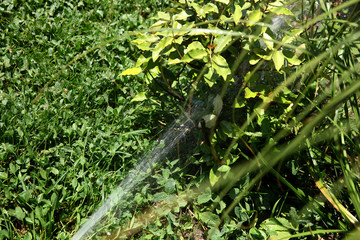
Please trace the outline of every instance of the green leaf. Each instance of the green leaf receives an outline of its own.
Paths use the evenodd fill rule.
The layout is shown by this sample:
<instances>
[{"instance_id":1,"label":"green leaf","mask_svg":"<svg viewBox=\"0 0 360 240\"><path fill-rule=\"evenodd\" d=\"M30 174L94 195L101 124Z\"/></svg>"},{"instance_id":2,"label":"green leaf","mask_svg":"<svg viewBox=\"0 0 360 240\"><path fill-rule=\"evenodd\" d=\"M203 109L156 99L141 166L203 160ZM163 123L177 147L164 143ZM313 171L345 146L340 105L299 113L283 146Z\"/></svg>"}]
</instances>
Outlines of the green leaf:
<instances>
[{"instance_id":1,"label":"green leaf","mask_svg":"<svg viewBox=\"0 0 360 240\"><path fill-rule=\"evenodd\" d=\"M257 93L252 91L248 87L246 88L245 89L245 97L246 99L251 98L255 98L257 95Z\"/></svg>"},{"instance_id":2,"label":"green leaf","mask_svg":"<svg viewBox=\"0 0 360 240\"><path fill-rule=\"evenodd\" d=\"M134 102L143 101L147 99L146 94L145 92L141 92L137 94L131 101L132 102Z\"/></svg>"},{"instance_id":3,"label":"green leaf","mask_svg":"<svg viewBox=\"0 0 360 240\"><path fill-rule=\"evenodd\" d=\"M211 212L203 212L199 214L199 219L207 225L207 226L212 227L216 225L220 220L220 217L218 215Z\"/></svg>"},{"instance_id":4,"label":"green leaf","mask_svg":"<svg viewBox=\"0 0 360 240\"><path fill-rule=\"evenodd\" d=\"M205 122L206 129L207 128L213 128L211 127L215 126L217 117L215 114L206 114L208 115L204 115L202 118Z\"/></svg>"},{"instance_id":5,"label":"green leaf","mask_svg":"<svg viewBox=\"0 0 360 240\"><path fill-rule=\"evenodd\" d=\"M242 8L238 5L236 5L235 8L235 10L232 16L233 16L234 23L237 24L241 18L242 16Z\"/></svg>"},{"instance_id":6,"label":"green leaf","mask_svg":"<svg viewBox=\"0 0 360 240\"><path fill-rule=\"evenodd\" d=\"M225 58L218 54L214 54L212 57L212 66L217 73L226 81L227 80L227 76L231 74L231 71Z\"/></svg>"},{"instance_id":7,"label":"green leaf","mask_svg":"<svg viewBox=\"0 0 360 240\"><path fill-rule=\"evenodd\" d=\"M165 192L169 194L173 194L175 191L176 183L174 179L172 178L171 178L167 180L165 186Z\"/></svg>"},{"instance_id":8,"label":"green leaf","mask_svg":"<svg viewBox=\"0 0 360 240\"><path fill-rule=\"evenodd\" d=\"M212 3L207 3L209 4L204 5L202 9L203 9L203 13L206 14L212 12L218 13L218 9L216 5Z\"/></svg>"},{"instance_id":9,"label":"green leaf","mask_svg":"<svg viewBox=\"0 0 360 240\"><path fill-rule=\"evenodd\" d=\"M58 195L54 192L51 196L51 204L55 209L56 207L57 206L59 202L58 203L59 198L58 200Z\"/></svg>"},{"instance_id":10,"label":"green leaf","mask_svg":"<svg viewBox=\"0 0 360 240\"><path fill-rule=\"evenodd\" d=\"M268 49L273 50L274 42L270 35L266 34L268 33L263 33L263 40L266 45L268 48Z\"/></svg>"},{"instance_id":11,"label":"green leaf","mask_svg":"<svg viewBox=\"0 0 360 240\"><path fill-rule=\"evenodd\" d=\"M152 49L150 47L153 42L157 42L159 39L159 37L153 34L148 35L140 34L139 33L139 37L131 42L132 43L136 45L139 49L144 50L148 50Z\"/></svg>"},{"instance_id":12,"label":"green leaf","mask_svg":"<svg viewBox=\"0 0 360 240\"><path fill-rule=\"evenodd\" d=\"M303 62L297 58L295 54L293 57L289 58L290 57L285 57L288 61L290 64L291 65L296 66L301 64Z\"/></svg>"},{"instance_id":13,"label":"green leaf","mask_svg":"<svg viewBox=\"0 0 360 240\"><path fill-rule=\"evenodd\" d=\"M273 55L271 54L273 53L263 54L257 53L255 54L261 58L263 58L263 59L268 61L271 60Z\"/></svg>"},{"instance_id":14,"label":"green leaf","mask_svg":"<svg viewBox=\"0 0 360 240\"><path fill-rule=\"evenodd\" d=\"M251 54L249 62L251 65L254 65L260 61L262 59L260 57L254 54Z\"/></svg>"},{"instance_id":15,"label":"green leaf","mask_svg":"<svg viewBox=\"0 0 360 240\"><path fill-rule=\"evenodd\" d=\"M304 44L299 45L296 49L295 52L296 57L300 57L303 53L305 50L306 52L306 45Z\"/></svg>"},{"instance_id":16,"label":"green leaf","mask_svg":"<svg viewBox=\"0 0 360 240\"><path fill-rule=\"evenodd\" d=\"M208 53L202 44L198 41L193 41L187 48L184 52L185 54L181 60L183 62L190 62L196 59L202 59L208 55Z\"/></svg>"},{"instance_id":17,"label":"green leaf","mask_svg":"<svg viewBox=\"0 0 360 240\"><path fill-rule=\"evenodd\" d=\"M284 56L281 51L276 50L273 54L272 57L273 63L274 61L275 68L278 72L280 70L284 63Z\"/></svg>"},{"instance_id":18,"label":"green leaf","mask_svg":"<svg viewBox=\"0 0 360 240\"><path fill-rule=\"evenodd\" d=\"M175 17L173 17L175 21L180 20L185 20L192 15L187 14L183 9L181 12L175 15L173 16Z\"/></svg>"},{"instance_id":19,"label":"green leaf","mask_svg":"<svg viewBox=\"0 0 360 240\"><path fill-rule=\"evenodd\" d=\"M299 60L295 53L294 53L290 51L283 50L282 52L285 58L286 58L290 65L299 65L303 62L300 60Z\"/></svg>"},{"instance_id":20,"label":"green leaf","mask_svg":"<svg viewBox=\"0 0 360 240\"><path fill-rule=\"evenodd\" d=\"M20 220L21 221L25 218L25 214L23 210L18 205L15 209L14 213L16 218Z\"/></svg>"},{"instance_id":21,"label":"green leaf","mask_svg":"<svg viewBox=\"0 0 360 240\"><path fill-rule=\"evenodd\" d=\"M147 64L150 60L152 58L148 57L147 59L144 55L142 55L137 59L136 66L138 68L141 70L139 67L143 65L143 64ZM146 65L145 66L146 68Z\"/></svg>"},{"instance_id":22,"label":"green leaf","mask_svg":"<svg viewBox=\"0 0 360 240\"><path fill-rule=\"evenodd\" d=\"M201 42L197 41L193 41L195 42L190 43L184 52L185 54L190 51L193 50L197 49L204 50L205 50L205 49Z\"/></svg>"},{"instance_id":23,"label":"green leaf","mask_svg":"<svg viewBox=\"0 0 360 240\"><path fill-rule=\"evenodd\" d=\"M137 75L142 72L142 69L137 67L135 68L127 69L120 74L120 76L129 75Z\"/></svg>"},{"instance_id":24,"label":"green leaf","mask_svg":"<svg viewBox=\"0 0 360 240\"><path fill-rule=\"evenodd\" d=\"M208 55L207 51L202 49L194 49L185 54L181 60L183 62L189 63L190 62L194 60L198 60L202 59Z\"/></svg>"},{"instance_id":25,"label":"green leaf","mask_svg":"<svg viewBox=\"0 0 360 240\"><path fill-rule=\"evenodd\" d=\"M305 30L302 29L294 29L290 31L289 35L285 35L282 40L282 44L290 43L296 41L298 36Z\"/></svg>"},{"instance_id":26,"label":"green leaf","mask_svg":"<svg viewBox=\"0 0 360 240\"><path fill-rule=\"evenodd\" d=\"M245 107L245 101L240 100L242 101L240 101L237 97L235 100L234 108L240 108Z\"/></svg>"},{"instance_id":27,"label":"green leaf","mask_svg":"<svg viewBox=\"0 0 360 240\"><path fill-rule=\"evenodd\" d=\"M215 38L214 43L215 48L214 51L215 53L219 53L223 51L226 46L230 43L232 39L231 35L220 35Z\"/></svg>"},{"instance_id":28,"label":"green leaf","mask_svg":"<svg viewBox=\"0 0 360 240\"><path fill-rule=\"evenodd\" d=\"M154 28L162 26L168 23L169 22L164 20L160 20L156 22L150 26L150 28Z\"/></svg>"},{"instance_id":29,"label":"green leaf","mask_svg":"<svg viewBox=\"0 0 360 240\"><path fill-rule=\"evenodd\" d=\"M211 191L204 191L203 193L198 196L197 201L199 204L203 204L209 202L211 200L212 196Z\"/></svg>"},{"instance_id":30,"label":"green leaf","mask_svg":"<svg viewBox=\"0 0 360 240\"><path fill-rule=\"evenodd\" d=\"M259 10L255 10L251 12L248 17L248 21L247 26L251 26L258 22L259 22L262 17L262 12Z\"/></svg>"},{"instance_id":31,"label":"green leaf","mask_svg":"<svg viewBox=\"0 0 360 240\"><path fill-rule=\"evenodd\" d=\"M6 172L0 172L0 179L4 179L4 180L8 178L8 173Z\"/></svg>"},{"instance_id":32,"label":"green leaf","mask_svg":"<svg viewBox=\"0 0 360 240\"><path fill-rule=\"evenodd\" d=\"M55 167L51 167L50 173L51 171L54 175L58 175L59 174L59 170L56 168Z\"/></svg>"},{"instance_id":33,"label":"green leaf","mask_svg":"<svg viewBox=\"0 0 360 240\"><path fill-rule=\"evenodd\" d=\"M220 177L216 176L216 174L214 172L213 167L210 171L209 178L211 186L214 186L216 184Z\"/></svg>"},{"instance_id":34,"label":"green leaf","mask_svg":"<svg viewBox=\"0 0 360 240\"><path fill-rule=\"evenodd\" d=\"M274 8L270 8L269 11L275 13L277 15L282 15L293 16L294 14L288 9L284 7L278 7Z\"/></svg>"},{"instance_id":35,"label":"green leaf","mask_svg":"<svg viewBox=\"0 0 360 240\"><path fill-rule=\"evenodd\" d=\"M231 1L229 0L214 0L216 1L224 4L227 4Z\"/></svg>"},{"instance_id":36,"label":"green leaf","mask_svg":"<svg viewBox=\"0 0 360 240\"><path fill-rule=\"evenodd\" d=\"M243 6L240 8L243 10L245 10L251 7L253 5L251 3L247 1L248 2L245 2Z\"/></svg>"},{"instance_id":37,"label":"green leaf","mask_svg":"<svg viewBox=\"0 0 360 240\"><path fill-rule=\"evenodd\" d=\"M172 43L173 39L172 37L166 37L160 40L160 41L155 47L152 52L152 58L154 62L158 59L160 53L164 48L168 46Z\"/></svg>"},{"instance_id":38,"label":"green leaf","mask_svg":"<svg viewBox=\"0 0 360 240\"><path fill-rule=\"evenodd\" d=\"M220 122L220 126L222 131L223 131L226 136L230 137L234 137L236 135L235 132L235 127L229 122L224 120Z\"/></svg>"},{"instance_id":39,"label":"green leaf","mask_svg":"<svg viewBox=\"0 0 360 240\"><path fill-rule=\"evenodd\" d=\"M215 81L213 77L214 75L214 69L212 68L208 68L206 75L205 73L204 76L205 82L210 86L208 87L212 87L215 83Z\"/></svg>"},{"instance_id":40,"label":"green leaf","mask_svg":"<svg viewBox=\"0 0 360 240\"><path fill-rule=\"evenodd\" d=\"M169 21L170 21L170 14L165 12L159 11L157 15L158 15L158 19Z\"/></svg>"},{"instance_id":41,"label":"green leaf","mask_svg":"<svg viewBox=\"0 0 360 240\"><path fill-rule=\"evenodd\" d=\"M227 172L231 170L231 167L227 165L224 165L220 166L217 170L217 171L226 173Z\"/></svg>"},{"instance_id":42,"label":"green leaf","mask_svg":"<svg viewBox=\"0 0 360 240\"><path fill-rule=\"evenodd\" d=\"M169 65L181 63L183 61L181 59L177 58L173 59L169 59L168 62Z\"/></svg>"},{"instance_id":43,"label":"green leaf","mask_svg":"<svg viewBox=\"0 0 360 240\"><path fill-rule=\"evenodd\" d=\"M153 196L153 201L156 202L160 202L164 200L168 197L168 194L164 192L157 192L159 193L155 193Z\"/></svg>"},{"instance_id":44,"label":"green leaf","mask_svg":"<svg viewBox=\"0 0 360 240\"><path fill-rule=\"evenodd\" d=\"M209 3L203 6L200 5L194 2L191 2L190 5L191 6L194 8L198 16L205 18L207 13L214 12L218 13L218 9L216 5L212 3Z\"/></svg>"},{"instance_id":45,"label":"green leaf","mask_svg":"<svg viewBox=\"0 0 360 240\"><path fill-rule=\"evenodd\" d=\"M287 219L283 218L270 218L261 223L261 227L267 231L270 235L272 240L273 239L280 239L288 237L292 236L291 235L291 231L297 231L298 229L292 226L292 225Z\"/></svg>"},{"instance_id":46,"label":"green leaf","mask_svg":"<svg viewBox=\"0 0 360 240\"><path fill-rule=\"evenodd\" d=\"M267 239L267 235L266 234L263 230L255 228L251 228L249 232L249 238L251 239L258 240ZM270 239L272 240L272 238Z\"/></svg>"}]
</instances>

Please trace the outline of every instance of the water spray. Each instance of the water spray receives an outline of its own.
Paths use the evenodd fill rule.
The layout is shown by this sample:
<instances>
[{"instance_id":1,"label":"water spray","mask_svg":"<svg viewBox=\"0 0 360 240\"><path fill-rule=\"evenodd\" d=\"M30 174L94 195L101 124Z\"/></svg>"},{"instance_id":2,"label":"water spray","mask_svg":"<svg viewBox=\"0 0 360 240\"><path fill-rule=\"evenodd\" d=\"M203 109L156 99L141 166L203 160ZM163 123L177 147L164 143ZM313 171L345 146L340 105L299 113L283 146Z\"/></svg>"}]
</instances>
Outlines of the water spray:
<instances>
[{"instance_id":1,"label":"water spray","mask_svg":"<svg viewBox=\"0 0 360 240\"><path fill-rule=\"evenodd\" d=\"M201 116L202 108L198 107L192 107L192 111L191 116L186 115L178 119L171 124L166 132L165 132L156 145L151 151L143 156L135 168L131 170L125 179L120 184L110 195L107 199L85 223L76 233L72 238L72 240L90 239L98 234L109 221L111 221L110 217L119 216L123 210L121 207L121 202L125 201L136 187L148 177L156 164L166 159L167 156L179 141L187 135L194 129L196 129L196 124Z\"/></svg>"}]
</instances>

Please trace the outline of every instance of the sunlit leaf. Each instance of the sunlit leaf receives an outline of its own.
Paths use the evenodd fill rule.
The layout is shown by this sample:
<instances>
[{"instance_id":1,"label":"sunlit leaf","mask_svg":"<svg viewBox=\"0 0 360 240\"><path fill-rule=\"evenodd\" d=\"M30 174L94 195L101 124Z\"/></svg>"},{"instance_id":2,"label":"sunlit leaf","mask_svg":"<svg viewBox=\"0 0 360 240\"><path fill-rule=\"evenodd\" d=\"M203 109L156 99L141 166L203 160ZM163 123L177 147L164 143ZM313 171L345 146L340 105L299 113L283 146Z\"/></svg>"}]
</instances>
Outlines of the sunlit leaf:
<instances>
[{"instance_id":1,"label":"sunlit leaf","mask_svg":"<svg viewBox=\"0 0 360 240\"><path fill-rule=\"evenodd\" d=\"M245 101L241 101L241 102L237 99L235 99L234 108L241 108L245 107Z\"/></svg>"},{"instance_id":2,"label":"sunlit leaf","mask_svg":"<svg viewBox=\"0 0 360 240\"><path fill-rule=\"evenodd\" d=\"M135 68L127 69L120 74L120 76L129 75L137 75L142 72L142 69L137 67Z\"/></svg>"},{"instance_id":3,"label":"sunlit leaf","mask_svg":"<svg viewBox=\"0 0 360 240\"><path fill-rule=\"evenodd\" d=\"M257 93L252 91L248 88L245 88L245 97L246 99L251 98L255 98L257 95Z\"/></svg>"},{"instance_id":4,"label":"sunlit leaf","mask_svg":"<svg viewBox=\"0 0 360 240\"><path fill-rule=\"evenodd\" d=\"M202 9L203 9L203 13L206 14L211 12L215 12L218 13L218 9L216 5L212 3L207 3L209 4L204 5Z\"/></svg>"},{"instance_id":5,"label":"sunlit leaf","mask_svg":"<svg viewBox=\"0 0 360 240\"><path fill-rule=\"evenodd\" d=\"M256 53L256 55L263 59L268 61L272 59L272 54L270 51L268 54L264 54Z\"/></svg>"},{"instance_id":6,"label":"sunlit leaf","mask_svg":"<svg viewBox=\"0 0 360 240\"><path fill-rule=\"evenodd\" d=\"M253 11L248 15L248 19L247 26L251 26L258 22L259 22L262 17L262 12L259 10L255 10Z\"/></svg>"},{"instance_id":7,"label":"sunlit leaf","mask_svg":"<svg viewBox=\"0 0 360 240\"><path fill-rule=\"evenodd\" d=\"M174 20L185 20L189 17L192 15L190 15L183 10L181 12L175 15L174 14L174 18L173 16Z\"/></svg>"},{"instance_id":8,"label":"sunlit leaf","mask_svg":"<svg viewBox=\"0 0 360 240\"><path fill-rule=\"evenodd\" d=\"M166 12L159 11L157 15L158 15L158 19L167 20L165 21L170 21L170 14Z\"/></svg>"},{"instance_id":9,"label":"sunlit leaf","mask_svg":"<svg viewBox=\"0 0 360 240\"><path fill-rule=\"evenodd\" d=\"M262 59L256 55L252 54L250 57L249 63L252 65L254 65L260 61Z\"/></svg>"},{"instance_id":10,"label":"sunlit leaf","mask_svg":"<svg viewBox=\"0 0 360 240\"><path fill-rule=\"evenodd\" d=\"M291 43L295 41L296 41L297 37L303 32L303 29L295 29L291 30L289 35L284 36L282 40L282 44Z\"/></svg>"},{"instance_id":11,"label":"sunlit leaf","mask_svg":"<svg viewBox=\"0 0 360 240\"><path fill-rule=\"evenodd\" d=\"M169 65L181 63L182 62L181 59L177 58L173 59L169 59L168 62Z\"/></svg>"},{"instance_id":12,"label":"sunlit leaf","mask_svg":"<svg viewBox=\"0 0 360 240\"><path fill-rule=\"evenodd\" d=\"M141 92L137 94L131 101L132 102L134 102L143 101L147 99L146 94L145 92Z\"/></svg>"},{"instance_id":13,"label":"sunlit leaf","mask_svg":"<svg viewBox=\"0 0 360 240\"><path fill-rule=\"evenodd\" d=\"M149 27L152 28L153 28L165 25L167 22L168 24L168 21L160 20L156 22Z\"/></svg>"},{"instance_id":14,"label":"sunlit leaf","mask_svg":"<svg viewBox=\"0 0 360 240\"><path fill-rule=\"evenodd\" d=\"M160 41L153 50L152 53L152 58L154 62L158 59L159 55L163 49L171 44L173 39L172 37L166 37L160 40Z\"/></svg>"},{"instance_id":15,"label":"sunlit leaf","mask_svg":"<svg viewBox=\"0 0 360 240\"><path fill-rule=\"evenodd\" d=\"M222 76L226 82L227 76L231 74L231 71L225 58L218 54L214 54L212 57L212 66L219 75Z\"/></svg>"},{"instance_id":16,"label":"sunlit leaf","mask_svg":"<svg viewBox=\"0 0 360 240\"><path fill-rule=\"evenodd\" d=\"M189 44L185 51L185 54L190 51L196 49L200 49L205 50L204 46L198 41L193 41L193 42Z\"/></svg>"},{"instance_id":17,"label":"sunlit leaf","mask_svg":"<svg viewBox=\"0 0 360 240\"><path fill-rule=\"evenodd\" d=\"M148 63L151 58L149 57L147 58L143 55L142 55L137 59L136 66L138 68L144 64Z\"/></svg>"},{"instance_id":18,"label":"sunlit leaf","mask_svg":"<svg viewBox=\"0 0 360 240\"><path fill-rule=\"evenodd\" d=\"M227 172L231 170L231 167L227 165L224 165L220 166L217 170L217 171L226 173Z\"/></svg>"},{"instance_id":19,"label":"sunlit leaf","mask_svg":"<svg viewBox=\"0 0 360 240\"><path fill-rule=\"evenodd\" d=\"M221 3L228 4L230 1L231 0L214 0Z\"/></svg>"},{"instance_id":20,"label":"sunlit leaf","mask_svg":"<svg viewBox=\"0 0 360 240\"><path fill-rule=\"evenodd\" d=\"M272 40L271 36L266 33L263 33L263 40L268 48L268 49L272 50L274 45L273 38Z\"/></svg>"},{"instance_id":21,"label":"sunlit leaf","mask_svg":"<svg viewBox=\"0 0 360 240\"><path fill-rule=\"evenodd\" d=\"M278 72L280 70L284 63L284 56L281 51L276 50L273 54L272 57L273 63L274 61L275 68Z\"/></svg>"},{"instance_id":22,"label":"sunlit leaf","mask_svg":"<svg viewBox=\"0 0 360 240\"><path fill-rule=\"evenodd\" d=\"M198 4L194 2L191 2L190 5L191 6L194 8L198 16L205 18L208 13L213 12L218 13L218 9L216 5L212 3L209 3L203 6Z\"/></svg>"},{"instance_id":23,"label":"sunlit leaf","mask_svg":"<svg viewBox=\"0 0 360 240\"><path fill-rule=\"evenodd\" d=\"M211 186L214 186L218 181L220 177L216 176L216 175L213 170L213 167L210 171L209 178Z\"/></svg>"},{"instance_id":24,"label":"sunlit leaf","mask_svg":"<svg viewBox=\"0 0 360 240\"><path fill-rule=\"evenodd\" d=\"M186 63L193 61L193 60L197 60L202 59L208 55L207 51L203 49L193 49L186 53L182 59L180 60L183 62L188 62Z\"/></svg>"},{"instance_id":25,"label":"sunlit leaf","mask_svg":"<svg viewBox=\"0 0 360 240\"><path fill-rule=\"evenodd\" d=\"M284 15L293 16L294 14L288 9L284 7L278 7L274 8L270 8L269 11L274 13L278 15Z\"/></svg>"},{"instance_id":26,"label":"sunlit leaf","mask_svg":"<svg viewBox=\"0 0 360 240\"><path fill-rule=\"evenodd\" d=\"M294 57L293 55L290 59L290 57L286 57L285 55L285 57L291 65L295 65L293 66L299 65L303 62L297 58L295 54Z\"/></svg>"},{"instance_id":27,"label":"sunlit leaf","mask_svg":"<svg viewBox=\"0 0 360 240\"><path fill-rule=\"evenodd\" d=\"M214 41L215 48L214 51L216 53L222 52L225 47L230 43L232 39L231 35L219 35L221 36L217 36Z\"/></svg>"},{"instance_id":28,"label":"sunlit leaf","mask_svg":"<svg viewBox=\"0 0 360 240\"><path fill-rule=\"evenodd\" d=\"M233 16L233 19L236 25L238 23L242 16L242 10L240 6L238 5L236 5L235 8L235 10L232 16Z\"/></svg>"},{"instance_id":29,"label":"sunlit leaf","mask_svg":"<svg viewBox=\"0 0 360 240\"><path fill-rule=\"evenodd\" d=\"M247 1L248 2L243 3L245 4L240 8L243 10L245 10L251 7L252 4L251 3Z\"/></svg>"}]
</instances>

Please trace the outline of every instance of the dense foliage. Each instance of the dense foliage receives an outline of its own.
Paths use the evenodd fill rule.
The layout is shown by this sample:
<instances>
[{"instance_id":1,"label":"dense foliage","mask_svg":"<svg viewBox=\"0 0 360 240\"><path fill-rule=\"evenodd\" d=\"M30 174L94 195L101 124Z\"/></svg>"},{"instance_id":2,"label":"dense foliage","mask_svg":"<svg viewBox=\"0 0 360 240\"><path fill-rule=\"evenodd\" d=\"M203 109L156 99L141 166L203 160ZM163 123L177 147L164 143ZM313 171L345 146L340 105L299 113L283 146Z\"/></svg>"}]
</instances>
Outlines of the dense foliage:
<instances>
[{"instance_id":1,"label":"dense foliage","mask_svg":"<svg viewBox=\"0 0 360 240\"><path fill-rule=\"evenodd\" d=\"M158 13L156 21L148 31L140 33L133 43L144 52L139 58L135 67L122 72L127 75L141 75L148 85L148 92L139 94L135 99L144 101L148 99L184 105L184 111L198 100L206 103L210 94L210 109L203 117L207 143L200 146L200 153L194 157L199 164L208 165L205 176L209 179L209 186L200 188L203 193L196 197L198 203L191 206L195 217L206 224L209 230L205 232L214 239L251 237L257 239L289 237L296 233L302 236L324 233L330 228L335 228L338 233L352 229L358 222L356 215L360 213L358 191L359 109L358 95L359 43L358 6L351 6L358 1L349 1L342 4L319 1L285 3L281 1L189 1L182 1L170 10ZM330 206L324 204L317 195L319 190L329 202ZM338 236L328 232L328 236Z\"/></svg>"},{"instance_id":2,"label":"dense foliage","mask_svg":"<svg viewBox=\"0 0 360 240\"><path fill-rule=\"evenodd\" d=\"M144 152L149 149L161 130L179 115L189 114L201 107L202 121L194 123L202 129L194 129L188 137L178 143L174 153L160 164L161 170L154 167L151 179L126 203L120 219L101 229L114 238L122 235L143 239L201 239L206 236L210 239L277 239L319 237L336 240L355 229L355 238L360 215L359 176L359 78L360 38L358 1L310 1L178 0L170 4L159 1L114 2L110 1L30 1L26 3L8 0L0 3L0 102L0 162L1 196L0 239L69 239L125 176Z\"/></svg>"}]
</instances>

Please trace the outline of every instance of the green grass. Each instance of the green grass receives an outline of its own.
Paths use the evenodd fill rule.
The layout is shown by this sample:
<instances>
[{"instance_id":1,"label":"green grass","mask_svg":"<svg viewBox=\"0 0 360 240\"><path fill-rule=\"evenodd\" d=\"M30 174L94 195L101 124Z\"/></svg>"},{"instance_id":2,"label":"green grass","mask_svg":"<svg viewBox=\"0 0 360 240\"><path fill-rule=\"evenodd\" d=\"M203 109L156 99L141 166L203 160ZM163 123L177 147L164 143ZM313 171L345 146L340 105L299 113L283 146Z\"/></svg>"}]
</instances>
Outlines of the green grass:
<instances>
[{"instance_id":1,"label":"green grass","mask_svg":"<svg viewBox=\"0 0 360 240\"><path fill-rule=\"evenodd\" d=\"M3 0L0 4L1 54L0 59L0 160L1 196L0 239L65 239L70 237L124 176L137 159L150 144L150 133L155 128L156 116L154 106L144 106L129 102L137 92L142 89L142 85L128 78L118 78L119 73L124 69L133 65L136 57L128 38L97 49L60 72L75 56L112 37L121 35L127 31L146 27L145 18L164 3L141 1L130 4L105 1L56 1L44 3L38 1L16 2ZM36 102L34 100L44 85L57 74L57 76Z\"/></svg>"},{"instance_id":2,"label":"green grass","mask_svg":"<svg viewBox=\"0 0 360 240\"><path fill-rule=\"evenodd\" d=\"M211 239L313 239L321 237L328 239L357 238L359 234L360 201L359 196L359 92L360 42L358 1L346 1L339 5L326 1L307 1L291 9L299 15L297 19L289 17L287 23L275 34L269 24L276 15L264 1L231 1L227 7L223 1L213 1L185 6L174 2L173 6L155 1L140 1L126 3L109 1L55 2L51 3L3 1L0 5L0 163L0 239L69 239L100 205L146 151L153 145L162 129L191 101L218 109L221 101L222 112L210 109L207 114L217 114L217 123L211 128L187 137L169 158L153 168L151 177L133 193L133 198L120 204L121 218L98 225L99 239L104 232L114 238L123 234L135 239L187 239L195 235L203 235ZM124 70L133 68L136 63L141 72L138 76L120 76ZM175 19L171 17L183 10L190 16L177 15L183 27L172 32ZM186 159L175 160L179 153L192 152ZM208 98L217 94L217 107ZM140 41L130 44L134 32ZM160 9L164 10L153 20L149 19ZM162 21L149 28L157 19ZM219 166L216 157L225 164ZM305 7L306 17L300 14ZM184 25L193 22L196 27Z\"/></svg>"}]
</instances>

